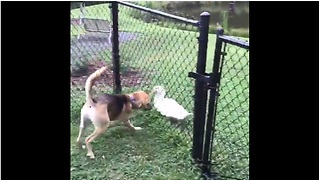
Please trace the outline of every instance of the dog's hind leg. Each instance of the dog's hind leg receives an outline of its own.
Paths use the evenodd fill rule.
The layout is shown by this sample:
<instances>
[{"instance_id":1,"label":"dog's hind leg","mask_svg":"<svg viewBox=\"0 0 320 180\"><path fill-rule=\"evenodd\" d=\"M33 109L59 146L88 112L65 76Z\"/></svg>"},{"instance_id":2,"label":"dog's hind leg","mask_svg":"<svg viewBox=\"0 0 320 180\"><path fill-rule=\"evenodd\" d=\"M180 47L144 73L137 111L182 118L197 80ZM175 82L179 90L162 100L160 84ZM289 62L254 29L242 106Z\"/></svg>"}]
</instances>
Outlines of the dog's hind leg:
<instances>
[{"instance_id":1,"label":"dog's hind leg","mask_svg":"<svg viewBox=\"0 0 320 180\"><path fill-rule=\"evenodd\" d=\"M95 127L95 129L93 133L88 137L86 138L85 143L86 141L87 152L87 156L91 158L89 159L94 159L95 157L94 153L93 152L91 142L93 141L101 135L110 125L110 121L108 122L106 122L105 126L103 128L99 127Z\"/></svg>"},{"instance_id":2,"label":"dog's hind leg","mask_svg":"<svg viewBox=\"0 0 320 180\"><path fill-rule=\"evenodd\" d=\"M79 133L77 138L77 142L76 142L78 147L81 148L81 140L80 142L82 135L83 137L83 134L85 130L88 125L87 121L86 123L86 118L84 113L82 109L81 113L80 124L79 129Z\"/></svg>"}]
</instances>

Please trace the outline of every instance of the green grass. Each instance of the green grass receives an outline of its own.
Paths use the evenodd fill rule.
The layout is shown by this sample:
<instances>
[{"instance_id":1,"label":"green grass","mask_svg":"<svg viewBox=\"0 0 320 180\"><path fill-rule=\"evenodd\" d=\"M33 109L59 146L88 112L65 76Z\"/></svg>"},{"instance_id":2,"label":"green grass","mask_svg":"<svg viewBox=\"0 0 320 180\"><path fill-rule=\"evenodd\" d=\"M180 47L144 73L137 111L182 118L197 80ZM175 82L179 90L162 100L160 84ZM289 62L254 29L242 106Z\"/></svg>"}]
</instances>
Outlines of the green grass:
<instances>
[{"instance_id":1,"label":"green grass","mask_svg":"<svg viewBox=\"0 0 320 180\"><path fill-rule=\"evenodd\" d=\"M137 116L133 120L134 125L144 128L141 132L133 133L127 132L125 128L118 127L110 130L94 144L94 150L98 159L89 162L85 156L85 150L76 150L74 144L78 131L79 117L81 105L84 101L84 92L73 92L71 99L71 119L72 123L71 136L71 172L73 179L86 179L90 176L100 179L198 179L199 173L191 162L190 157L191 140L187 133L192 133L192 121L184 132L175 129L155 111L147 112L137 112ZM155 85L163 85L167 90L168 96L174 98L190 112L193 111L194 80L187 77L188 72L194 71L197 59L197 32L161 27L151 23L147 24L130 16L129 9L119 5L119 29L139 33L139 38L120 45L121 66L130 67L138 70L143 78L141 81L143 85L131 87L123 87L123 92L130 92L138 89L149 90ZM217 139L215 147L213 162L218 164L215 170L223 175L242 178L247 178L248 158L243 160L242 156L248 157L248 75L249 71L248 67L249 53L233 46L228 46L222 76L217 119ZM96 18L110 19L108 5L99 5L86 8L87 13ZM215 45L215 35L210 33L209 38L206 72L211 72ZM107 61L110 61L110 50L103 55ZM75 10L71 13L77 16L79 11ZM232 166L236 171L236 175L232 171ZM110 88L106 91L111 92Z\"/></svg>"},{"instance_id":2,"label":"green grass","mask_svg":"<svg viewBox=\"0 0 320 180\"><path fill-rule=\"evenodd\" d=\"M165 138L159 136L159 132L153 130L154 126L151 117L149 120L148 115L140 115L133 121L136 126L141 126L144 128L142 131L134 133L121 126L117 127L111 128L93 144L96 156L96 160L88 160L86 157L86 150L82 149L76 149L72 144L71 151L71 173L72 179L150 179L197 179L198 173L194 166L191 165L191 160L188 156L189 150L178 144L181 139L171 139L172 142L167 143ZM78 125L72 125L71 133L71 142L75 142L78 130ZM170 136L170 134L166 134L166 138Z\"/></svg>"},{"instance_id":3,"label":"green grass","mask_svg":"<svg viewBox=\"0 0 320 180\"><path fill-rule=\"evenodd\" d=\"M71 37L73 37L79 35L85 34L85 30L79 26L70 25L72 26L70 26L71 32Z\"/></svg>"}]
</instances>

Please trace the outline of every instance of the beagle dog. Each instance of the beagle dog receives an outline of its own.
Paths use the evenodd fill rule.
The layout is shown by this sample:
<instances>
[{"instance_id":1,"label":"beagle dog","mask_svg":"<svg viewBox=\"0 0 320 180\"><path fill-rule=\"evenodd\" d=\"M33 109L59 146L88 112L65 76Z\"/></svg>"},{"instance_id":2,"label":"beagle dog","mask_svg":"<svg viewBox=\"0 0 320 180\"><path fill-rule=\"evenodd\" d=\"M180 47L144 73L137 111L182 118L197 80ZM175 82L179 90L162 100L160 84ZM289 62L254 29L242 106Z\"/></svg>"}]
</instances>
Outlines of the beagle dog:
<instances>
[{"instance_id":1,"label":"beagle dog","mask_svg":"<svg viewBox=\"0 0 320 180\"><path fill-rule=\"evenodd\" d=\"M77 145L81 148L81 143L80 139L82 136L90 120L94 126L94 132L85 139L85 142L87 150L87 156L94 160L95 156L92 147L91 142L98 138L101 134L105 132L107 128L111 125L113 121L118 120L122 122L125 126L135 131L143 128L133 126L129 119L132 115L133 110L136 109L151 110L152 108L149 95L143 91L137 91L130 94L122 94L118 95L106 94L101 94L93 98L91 95L91 91L94 81L102 75L106 71L107 67L102 67L89 76L86 82L85 87L86 97L86 101L81 110L80 128L79 133L77 140Z\"/></svg>"}]
</instances>

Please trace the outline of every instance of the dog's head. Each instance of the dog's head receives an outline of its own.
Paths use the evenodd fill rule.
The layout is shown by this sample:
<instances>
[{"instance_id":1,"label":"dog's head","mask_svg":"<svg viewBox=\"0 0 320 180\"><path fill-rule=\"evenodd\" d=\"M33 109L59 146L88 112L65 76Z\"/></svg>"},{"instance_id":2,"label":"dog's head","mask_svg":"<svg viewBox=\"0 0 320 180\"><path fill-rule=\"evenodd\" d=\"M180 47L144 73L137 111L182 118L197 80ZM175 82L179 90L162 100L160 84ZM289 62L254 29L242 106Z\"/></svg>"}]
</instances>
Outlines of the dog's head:
<instances>
[{"instance_id":1,"label":"dog's head","mask_svg":"<svg viewBox=\"0 0 320 180\"><path fill-rule=\"evenodd\" d=\"M142 91L138 91L136 92L135 92L131 94L130 93L130 98L132 105L132 109L136 109L151 110L152 108L152 106L150 102L150 97L146 92Z\"/></svg>"}]
</instances>

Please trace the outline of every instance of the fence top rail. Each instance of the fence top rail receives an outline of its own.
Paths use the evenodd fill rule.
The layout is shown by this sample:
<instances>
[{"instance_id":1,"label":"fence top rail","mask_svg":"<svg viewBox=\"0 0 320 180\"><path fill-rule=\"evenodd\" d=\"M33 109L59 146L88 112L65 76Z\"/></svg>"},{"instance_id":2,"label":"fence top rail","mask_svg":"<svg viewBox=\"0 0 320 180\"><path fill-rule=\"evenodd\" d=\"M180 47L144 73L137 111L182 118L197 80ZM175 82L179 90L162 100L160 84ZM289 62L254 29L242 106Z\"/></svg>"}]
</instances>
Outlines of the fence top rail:
<instances>
[{"instance_id":1,"label":"fence top rail","mask_svg":"<svg viewBox=\"0 0 320 180\"><path fill-rule=\"evenodd\" d=\"M249 42L246 41L241 39L230 36L223 35L219 35L220 40L221 39L225 42L230 44L235 45L242 48L249 50Z\"/></svg>"},{"instance_id":2,"label":"fence top rail","mask_svg":"<svg viewBox=\"0 0 320 180\"><path fill-rule=\"evenodd\" d=\"M179 21L185 23L195 26L197 26L199 25L199 21L197 20L188 19L183 17L178 16L167 13L157 10L156 10L141 6L126 2L122 1L115 1L118 2L120 4L136 9L147 12L164 17Z\"/></svg>"}]
</instances>

